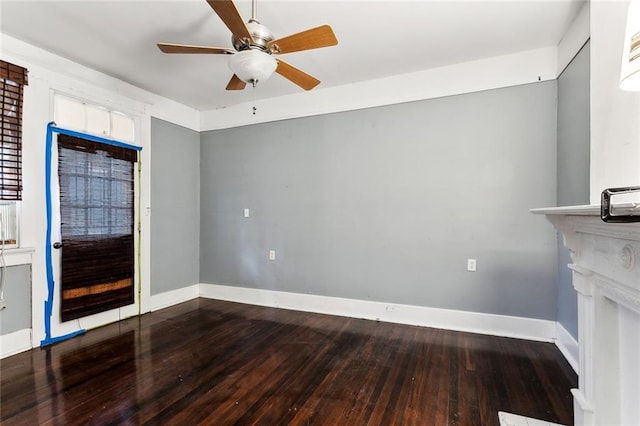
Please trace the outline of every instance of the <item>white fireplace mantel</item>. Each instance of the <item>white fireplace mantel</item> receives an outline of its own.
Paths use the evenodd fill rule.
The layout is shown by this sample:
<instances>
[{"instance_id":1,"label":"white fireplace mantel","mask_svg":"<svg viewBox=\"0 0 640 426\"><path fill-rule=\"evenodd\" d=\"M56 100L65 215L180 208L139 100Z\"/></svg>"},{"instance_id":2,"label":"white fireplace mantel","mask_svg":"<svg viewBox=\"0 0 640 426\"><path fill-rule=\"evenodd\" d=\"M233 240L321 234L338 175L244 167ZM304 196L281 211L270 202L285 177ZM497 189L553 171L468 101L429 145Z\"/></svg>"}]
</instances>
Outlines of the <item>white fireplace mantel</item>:
<instances>
[{"instance_id":1,"label":"white fireplace mantel","mask_svg":"<svg viewBox=\"0 0 640 426\"><path fill-rule=\"evenodd\" d=\"M574 206L531 210L536 214L543 214L563 234L565 246L570 250L572 262L569 267L572 271L573 286L578 293L579 389L573 389L575 425L640 425L640 223L613 224L603 222L600 218L600 206Z\"/></svg>"}]
</instances>

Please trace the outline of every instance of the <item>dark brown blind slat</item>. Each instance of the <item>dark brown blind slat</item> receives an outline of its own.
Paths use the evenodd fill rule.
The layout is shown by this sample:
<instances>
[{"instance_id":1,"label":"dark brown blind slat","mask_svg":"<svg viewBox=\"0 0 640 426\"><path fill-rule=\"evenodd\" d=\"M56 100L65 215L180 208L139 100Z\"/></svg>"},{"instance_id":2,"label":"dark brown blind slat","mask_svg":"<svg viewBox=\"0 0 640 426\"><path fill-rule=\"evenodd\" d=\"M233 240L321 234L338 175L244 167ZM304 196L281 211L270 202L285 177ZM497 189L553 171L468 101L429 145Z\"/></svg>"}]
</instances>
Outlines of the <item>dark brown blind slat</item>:
<instances>
[{"instance_id":1,"label":"dark brown blind slat","mask_svg":"<svg viewBox=\"0 0 640 426\"><path fill-rule=\"evenodd\" d=\"M22 190L22 175L21 171L22 153L22 112L23 86L27 84L27 69L0 60L0 108L2 112L0 124L0 200L21 200Z\"/></svg>"},{"instance_id":2,"label":"dark brown blind slat","mask_svg":"<svg viewBox=\"0 0 640 426\"><path fill-rule=\"evenodd\" d=\"M19 85L28 85L28 73L27 69L4 61L0 61L0 79L4 79L13 81Z\"/></svg>"},{"instance_id":3,"label":"dark brown blind slat","mask_svg":"<svg viewBox=\"0 0 640 426\"><path fill-rule=\"evenodd\" d=\"M137 162L138 152L135 150L115 145L104 144L70 136L63 134L59 134L57 140L59 146L72 150L90 153L95 153L99 151L104 151L112 158L124 160L133 163Z\"/></svg>"}]
</instances>

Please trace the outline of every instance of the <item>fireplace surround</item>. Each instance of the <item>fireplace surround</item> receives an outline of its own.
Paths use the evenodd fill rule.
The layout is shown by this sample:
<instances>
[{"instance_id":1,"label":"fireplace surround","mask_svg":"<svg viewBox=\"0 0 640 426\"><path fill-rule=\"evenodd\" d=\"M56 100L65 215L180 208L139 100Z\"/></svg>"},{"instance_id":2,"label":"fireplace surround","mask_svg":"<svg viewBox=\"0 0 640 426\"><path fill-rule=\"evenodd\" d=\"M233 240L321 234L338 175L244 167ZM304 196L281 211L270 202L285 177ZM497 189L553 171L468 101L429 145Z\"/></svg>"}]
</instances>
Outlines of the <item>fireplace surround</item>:
<instances>
[{"instance_id":1,"label":"fireplace surround","mask_svg":"<svg viewBox=\"0 0 640 426\"><path fill-rule=\"evenodd\" d=\"M600 217L600 206L573 206L531 210L536 214L543 214L563 236L565 246L570 250L573 287L576 291L578 307L579 385L577 389L573 389L575 425L640 425L640 223L604 223Z\"/></svg>"}]
</instances>

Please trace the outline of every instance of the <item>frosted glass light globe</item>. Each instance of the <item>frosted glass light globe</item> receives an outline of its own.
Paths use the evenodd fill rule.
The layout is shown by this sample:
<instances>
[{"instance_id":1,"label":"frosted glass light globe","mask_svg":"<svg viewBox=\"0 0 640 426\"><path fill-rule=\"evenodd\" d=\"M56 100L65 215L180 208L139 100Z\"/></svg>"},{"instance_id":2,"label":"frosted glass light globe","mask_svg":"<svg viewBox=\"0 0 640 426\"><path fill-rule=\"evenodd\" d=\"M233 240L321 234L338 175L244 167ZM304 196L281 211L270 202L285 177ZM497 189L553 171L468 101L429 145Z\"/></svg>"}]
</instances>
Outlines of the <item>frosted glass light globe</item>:
<instances>
[{"instance_id":1,"label":"frosted glass light globe","mask_svg":"<svg viewBox=\"0 0 640 426\"><path fill-rule=\"evenodd\" d=\"M238 78L246 83L254 84L258 82L267 80L277 68L277 61L269 54L258 50L252 49L238 52L232 56L229 61L229 66Z\"/></svg>"}]
</instances>

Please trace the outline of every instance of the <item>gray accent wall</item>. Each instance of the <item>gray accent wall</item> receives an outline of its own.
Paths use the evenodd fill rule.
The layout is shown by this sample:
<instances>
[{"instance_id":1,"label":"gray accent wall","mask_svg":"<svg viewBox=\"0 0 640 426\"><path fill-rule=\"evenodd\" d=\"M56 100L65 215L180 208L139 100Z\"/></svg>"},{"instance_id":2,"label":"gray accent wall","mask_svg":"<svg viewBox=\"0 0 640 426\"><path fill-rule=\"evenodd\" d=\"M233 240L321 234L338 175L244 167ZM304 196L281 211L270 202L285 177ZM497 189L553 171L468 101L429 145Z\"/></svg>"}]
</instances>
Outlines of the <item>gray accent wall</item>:
<instances>
[{"instance_id":1,"label":"gray accent wall","mask_svg":"<svg viewBox=\"0 0 640 426\"><path fill-rule=\"evenodd\" d=\"M555 320L557 313L555 230L528 209L556 204L556 167L557 81L544 82L423 101L201 133L201 195L200 282L227 285ZM467 258L477 259L477 272L467 272ZM276 250L276 260L267 260L270 249ZM250 218L243 218L243 208L250 208Z\"/></svg>"},{"instance_id":2,"label":"gray accent wall","mask_svg":"<svg viewBox=\"0 0 640 426\"><path fill-rule=\"evenodd\" d=\"M557 142L558 146L557 169L558 188L557 195L557 206L564 206L589 204L590 198L589 184L590 180L590 42L586 43L564 70L558 78L558 117Z\"/></svg>"},{"instance_id":3,"label":"gray accent wall","mask_svg":"<svg viewBox=\"0 0 640 426\"><path fill-rule=\"evenodd\" d=\"M0 335L4 335L25 329L31 328L31 265L9 266L6 270L4 297L6 308L0 312ZM1 275L3 270L0 270Z\"/></svg>"},{"instance_id":4,"label":"gray accent wall","mask_svg":"<svg viewBox=\"0 0 640 426\"><path fill-rule=\"evenodd\" d=\"M151 119L151 197L152 201L151 212L151 295L178 289L199 283L200 193L199 185L200 173L200 133L156 118Z\"/></svg>"},{"instance_id":5,"label":"gray accent wall","mask_svg":"<svg viewBox=\"0 0 640 426\"><path fill-rule=\"evenodd\" d=\"M590 200L590 55L590 45L588 41L561 74L558 79L558 134L557 139L558 149L557 178L558 182L557 205L562 206L589 204ZM564 246L561 235L558 236L558 322L577 339L578 335L577 314L577 297L572 285L572 275L566 264L571 263L568 250Z\"/></svg>"}]
</instances>

